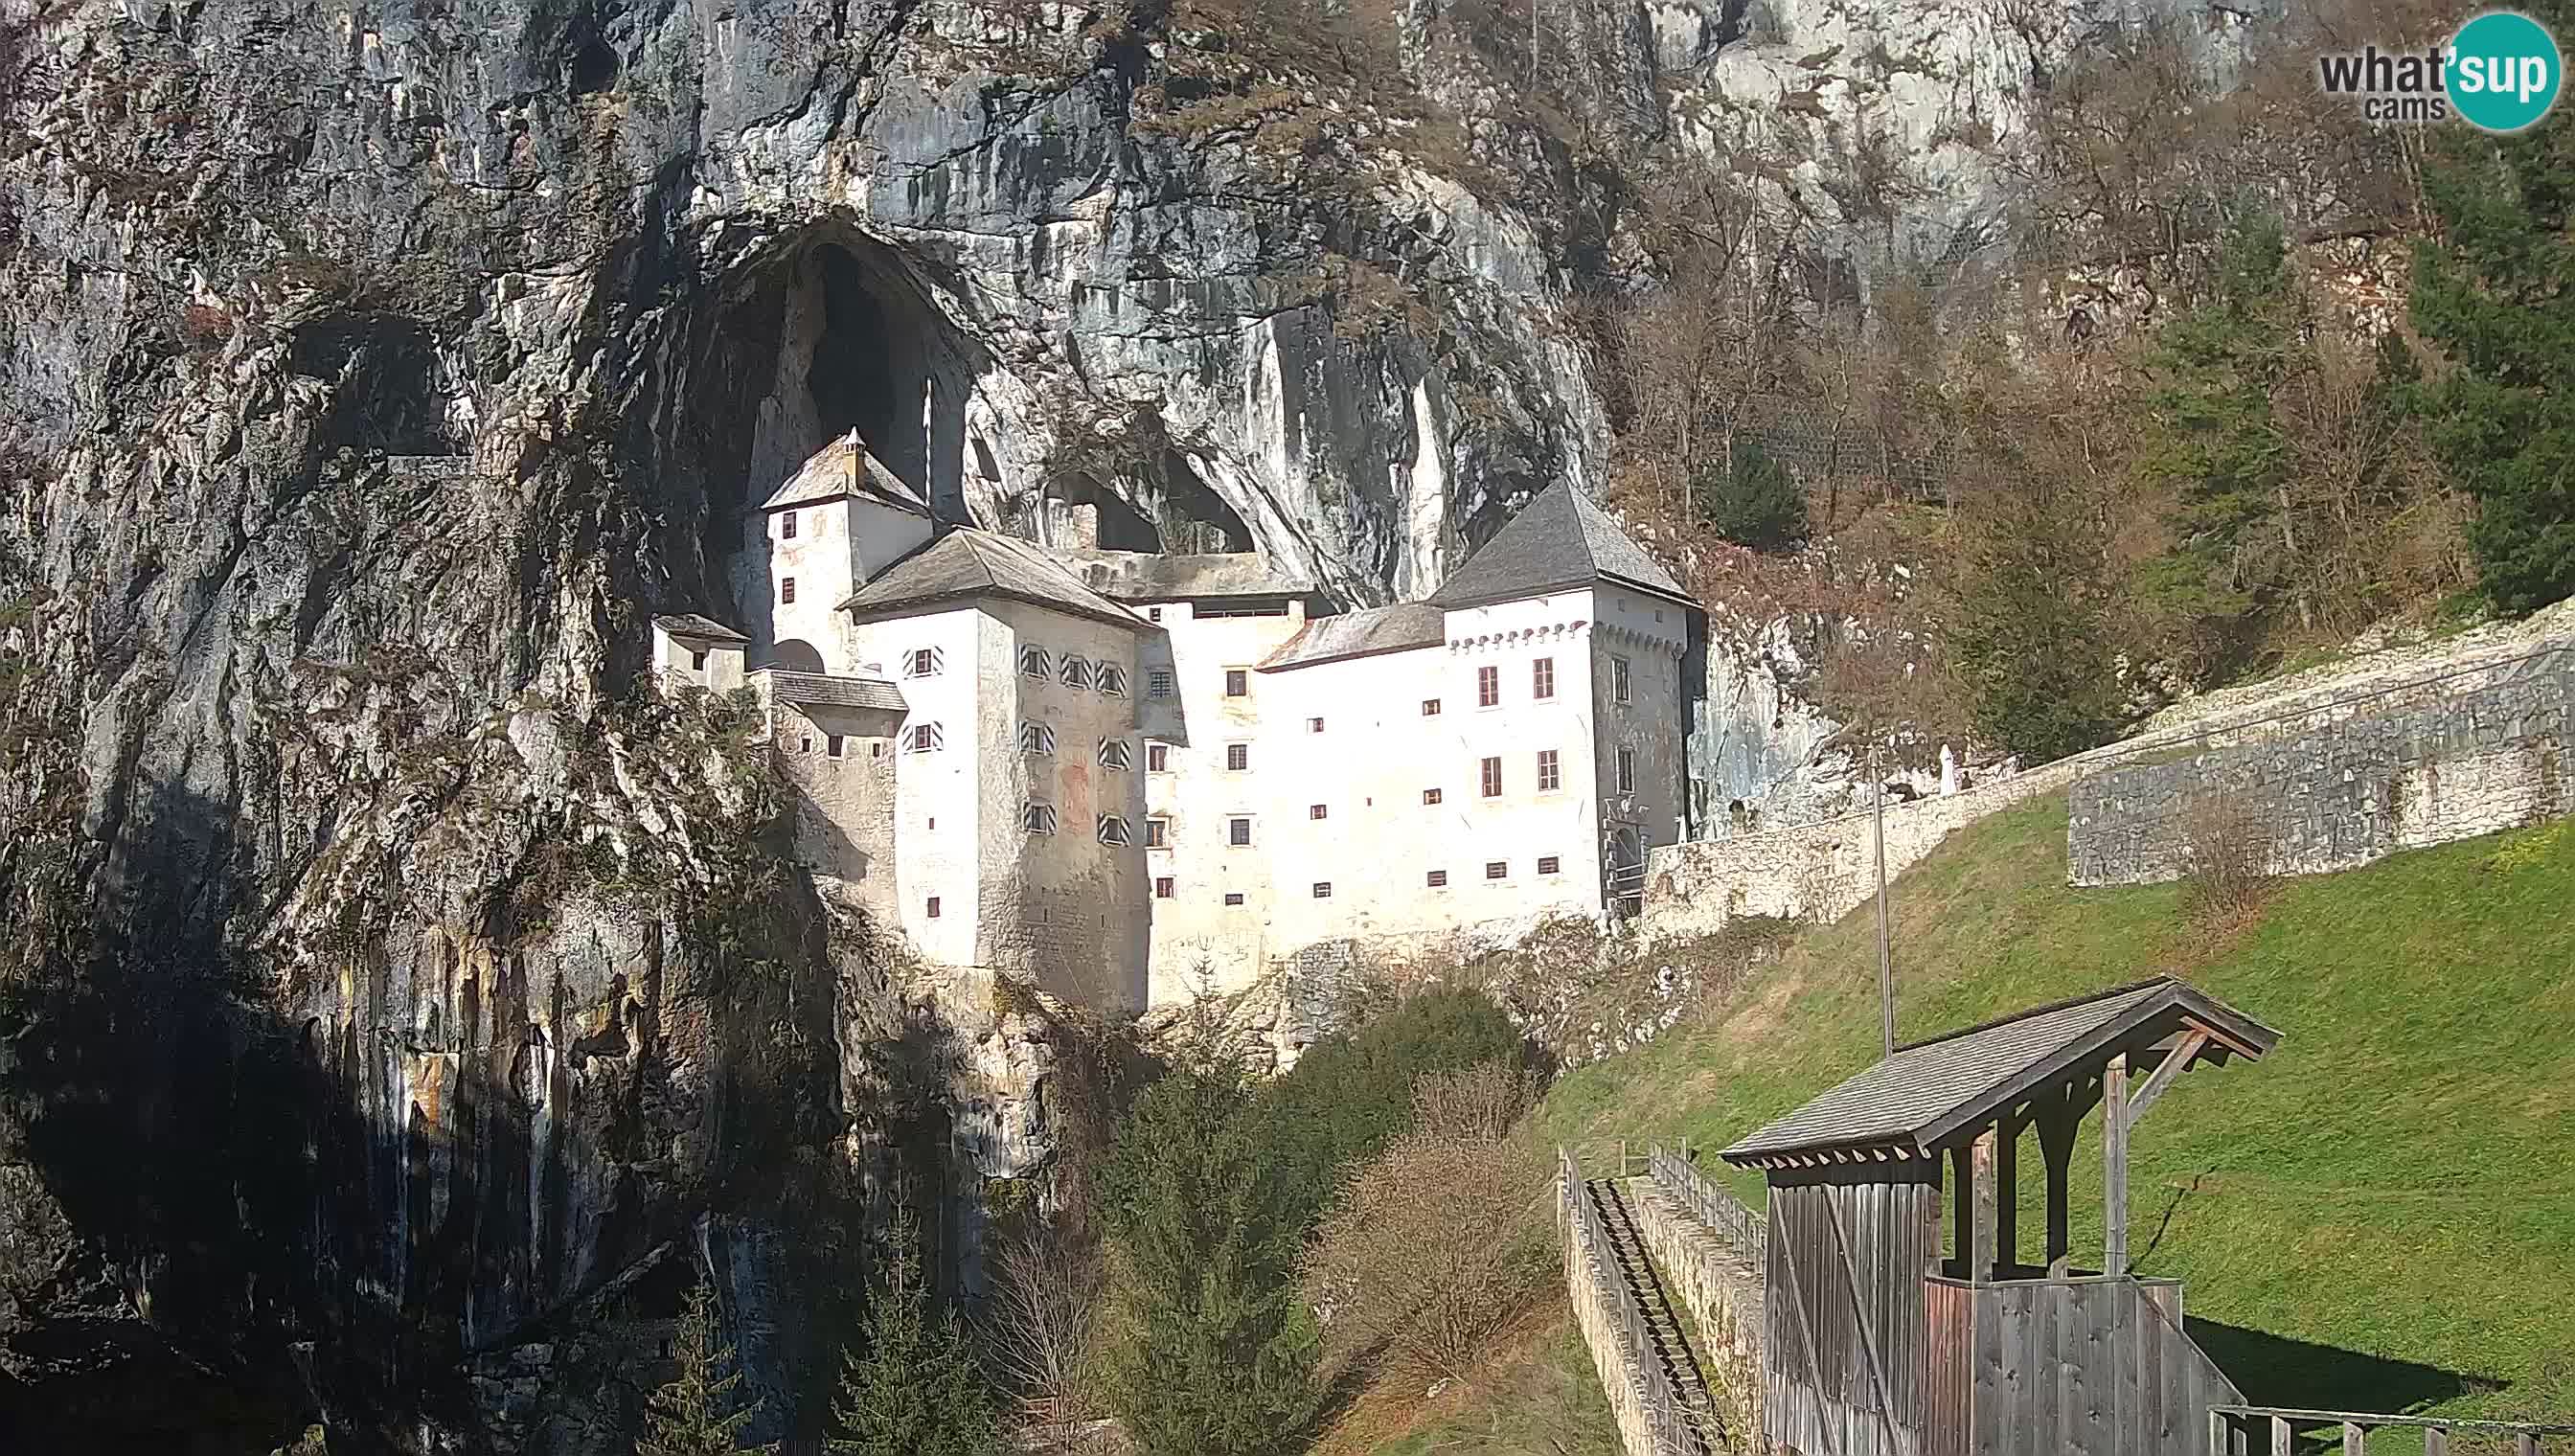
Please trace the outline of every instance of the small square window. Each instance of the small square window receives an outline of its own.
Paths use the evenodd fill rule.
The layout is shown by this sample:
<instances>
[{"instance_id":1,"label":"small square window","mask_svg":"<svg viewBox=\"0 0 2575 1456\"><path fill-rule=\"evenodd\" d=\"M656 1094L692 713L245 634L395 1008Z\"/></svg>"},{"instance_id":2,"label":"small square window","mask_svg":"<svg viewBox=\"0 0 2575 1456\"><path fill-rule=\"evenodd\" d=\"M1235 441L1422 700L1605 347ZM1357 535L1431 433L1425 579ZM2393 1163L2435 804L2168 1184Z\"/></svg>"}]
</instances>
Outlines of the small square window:
<instances>
[{"instance_id":1,"label":"small square window","mask_svg":"<svg viewBox=\"0 0 2575 1456\"><path fill-rule=\"evenodd\" d=\"M1159 607L1152 607L1148 609L1149 621L1158 623L1163 620L1163 609Z\"/></svg>"},{"instance_id":2,"label":"small square window","mask_svg":"<svg viewBox=\"0 0 2575 1456\"><path fill-rule=\"evenodd\" d=\"M930 918L940 918L942 913L942 900L940 896L931 896L927 898L926 909L926 916Z\"/></svg>"},{"instance_id":3,"label":"small square window","mask_svg":"<svg viewBox=\"0 0 2575 1456\"><path fill-rule=\"evenodd\" d=\"M1127 740L1120 738L1103 738L1098 745L1097 758L1100 764L1106 767L1119 770L1129 769L1132 764L1132 750Z\"/></svg>"},{"instance_id":4,"label":"small square window","mask_svg":"<svg viewBox=\"0 0 2575 1456\"><path fill-rule=\"evenodd\" d=\"M786 578L781 580L781 593L780 600L782 604L792 604L796 602L796 583L794 578Z\"/></svg>"},{"instance_id":5,"label":"small square window","mask_svg":"<svg viewBox=\"0 0 2575 1456\"><path fill-rule=\"evenodd\" d=\"M798 516L793 512L783 514L781 534L782 539L796 539L798 535Z\"/></svg>"},{"instance_id":6,"label":"small square window","mask_svg":"<svg viewBox=\"0 0 2575 1456\"><path fill-rule=\"evenodd\" d=\"M691 667L693 671L705 671L710 654L704 651L693 651L691 655Z\"/></svg>"},{"instance_id":7,"label":"small square window","mask_svg":"<svg viewBox=\"0 0 2575 1456\"><path fill-rule=\"evenodd\" d=\"M1490 880L1505 878L1507 873L1507 861L1487 861L1484 866L1484 877Z\"/></svg>"},{"instance_id":8,"label":"small square window","mask_svg":"<svg viewBox=\"0 0 2575 1456\"><path fill-rule=\"evenodd\" d=\"M841 734L835 733L827 735L827 752L830 757L838 758L845 755L845 737Z\"/></svg>"},{"instance_id":9,"label":"small square window","mask_svg":"<svg viewBox=\"0 0 2575 1456\"><path fill-rule=\"evenodd\" d=\"M944 733L941 726L935 723L917 725L907 729L906 740L908 751L925 752L938 749L944 745Z\"/></svg>"},{"instance_id":10,"label":"small square window","mask_svg":"<svg viewBox=\"0 0 2575 1456\"><path fill-rule=\"evenodd\" d=\"M1541 856L1536 861L1537 872L1542 875L1552 875L1559 872L1560 861L1557 856Z\"/></svg>"},{"instance_id":11,"label":"small square window","mask_svg":"<svg viewBox=\"0 0 2575 1456\"><path fill-rule=\"evenodd\" d=\"M1061 661L1060 680L1063 685L1078 689L1084 689L1092 686L1093 678L1092 664L1077 655L1069 655Z\"/></svg>"},{"instance_id":12,"label":"small square window","mask_svg":"<svg viewBox=\"0 0 2575 1456\"><path fill-rule=\"evenodd\" d=\"M1169 819L1162 817L1149 817L1146 824L1146 843L1148 847L1166 847L1169 843Z\"/></svg>"},{"instance_id":13,"label":"small square window","mask_svg":"<svg viewBox=\"0 0 2575 1456\"><path fill-rule=\"evenodd\" d=\"M1025 722L1020 727L1020 747L1025 754L1052 755L1055 751L1057 741L1051 726L1039 722Z\"/></svg>"},{"instance_id":14,"label":"small square window","mask_svg":"<svg viewBox=\"0 0 2575 1456\"><path fill-rule=\"evenodd\" d=\"M886 749L886 743L882 740L873 740L871 744L872 750L872 757L883 757Z\"/></svg>"},{"instance_id":15,"label":"small square window","mask_svg":"<svg viewBox=\"0 0 2575 1456\"><path fill-rule=\"evenodd\" d=\"M1560 786L1559 752L1553 748L1537 752L1537 789L1541 792L1556 791Z\"/></svg>"},{"instance_id":16,"label":"small square window","mask_svg":"<svg viewBox=\"0 0 2575 1456\"><path fill-rule=\"evenodd\" d=\"M1169 746L1162 743L1151 743L1148 747L1148 767L1151 772L1169 772Z\"/></svg>"},{"instance_id":17,"label":"small square window","mask_svg":"<svg viewBox=\"0 0 2575 1456\"><path fill-rule=\"evenodd\" d=\"M1613 655L1610 659L1612 690L1612 696L1615 703L1624 704L1630 702L1631 685L1629 659Z\"/></svg>"},{"instance_id":18,"label":"small square window","mask_svg":"<svg viewBox=\"0 0 2575 1456\"><path fill-rule=\"evenodd\" d=\"M1633 753L1631 749L1621 748L1617 751L1616 770L1617 791L1621 793L1632 793L1634 789L1634 776Z\"/></svg>"},{"instance_id":19,"label":"small square window","mask_svg":"<svg viewBox=\"0 0 2575 1456\"><path fill-rule=\"evenodd\" d=\"M1311 886L1311 897L1317 899L1329 898L1331 894L1331 886L1328 881L1314 882Z\"/></svg>"},{"instance_id":20,"label":"small square window","mask_svg":"<svg viewBox=\"0 0 2575 1456\"><path fill-rule=\"evenodd\" d=\"M1439 804L1442 800L1442 790L1436 787L1422 789L1421 800L1424 805L1432 805Z\"/></svg>"},{"instance_id":21,"label":"small square window","mask_svg":"<svg viewBox=\"0 0 2575 1456\"><path fill-rule=\"evenodd\" d=\"M1175 893L1175 879L1170 876L1155 877L1154 884L1155 897L1166 899L1173 898Z\"/></svg>"},{"instance_id":22,"label":"small square window","mask_svg":"<svg viewBox=\"0 0 2575 1456\"><path fill-rule=\"evenodd\" d=\"M1033 800L1024 805L1024 825L1028 832L1038 834L1051 834L1056 831L1058 823L1057 810L1050 804Z\"/></svg>"},{"instance_id":23,"label":"small square window","mask_svg":"<svg viewBox=\"0 0 2575 1456\"><path fill-rule=\"evenodd\" d=\"M1486 797L1499 796L1502 791L1501 757L1487 756L1481 759L1480 774L1481 795Z\"/></svg>"},{"instance_id":24,"label":"small square window","mask_svg":"<svg viewBox=\"0 0 2575 1456\"><path fill-rule=\"evenodd\" d=\"M1252 820L1248 817L1236 817L1229 820L1229 843L1234 846L1249 846L1252 841Z\"/></svg>"},{"instance_id":25,"label":"small square window","mask_svg":"<svg viewBox=\"0 0 2575 1456\"><path fill-rule=\"evenodd\" d=\"M1488 708L1498 705L1498 671L1496 667L1487 666L1477 669L1478 706Z\"/></svg>"},{"instance_id":26,"label":"small square window","mask_svg":"<svg viewBox=\"0 0 2575 1456\"><path fill-rule=\"evenodd\" d=\"M1052 655L1043 647L1031 646L1021 649L1020 660L1021 671L1024 676L1037 679L1046 679L1052 676Z\"/></svg>"},{"instance_id":27,"label":"small square window","mask_svg":"<svg viewBox=\"0 0 2575 1456\"><path fill-rule=\"evenodd\" d=\"M944 668L944 651L936 647L913 650L905 656L905 676L914 678L938 675Z\"/></svg>"},{"instance_id":28,"label":"small square window","mask_svg":"<svg viewBox=\"0 0 2575 1456\"><path fill-rule=\"evenodd\" d=\"M1120 698L1127 697L1128 682L1125 670L1116 664L1104 661L1097 665L1096 684L1099 691L1106 696Z\"/></svg>"},{"instance_id":29,"label":"small square window","mask_svg":"<svg viewBox=\"0 0 2575 1456\"><path fill-rule=\"evenodd\" d=\"M1307 719L1307 732L1317 734L1324 732L1324 719L1319 717Z\"/></svg>"},{"instance_id":30,"label":"small square window","mask_svg":"<svg viewBox=\"0 0 2575 1456\"><path fill-rule=\"evenodd\" d=\"M1445 887L1447 880L1446 870L1429 870L1425 877L1425 883L1427 887L1436 888Z\"/></svg>"},{"instance_id":31,"label":"small square window","mask_svg":"<svg viewBox=\"0 0 2575 1456\"><path fill-rule=\"evenodd\" d=\"M1132 842L1130 825L1122 815L1102 815L1098 817L1096 829L1098 839L1105 844L1124 846Z\"/></svg>"},{"instance_id":32,"label":"small square window","mask_svg":"<svg viewBox=\"0 0 2575 1456\"><path fill-rule=\"evenodd\" d=\"M1232 771L1243 771L1248 769L1249 761L1249 743L1236 742L1227 744L1227 768Z\"/></svg>"},{"instance_id":33,"label":"small square window","mask_svg":"<svg viewBox=\"0 0 2575 1456\"><path fill-rule=\"evenodd\" d=\"M1309 806L1309 819L1320 820L1327 818L1327 805L1320 803L1316 803Z\"/></svg>"},{"instance_id":34,"label":"small square window","mask_svg":"<svg viewBox=\"0 0 2575 1456\"><path fill-rule=\"evenodd\" d=\"M1551 657L1536 659L1532 665L1532 696L1535 701L1551 700L1554 695L1554 669Z\"/></svg>"},{"instance_id":35,"label":"small square window","mask_svg":"<svg viewBox=\"0 0 2575 1456\"><path fill-rule=\"evenodd\" d=\"M1248 696L1248 670L1227 670L1225 674L1225 697L1238 698Z\"/></svg>"},{"instance_id":36,"label":"small square window","mask_svg":"<svg viewBox=\"0 0 2575 1456\"><path fill-rule=\"evenodd\" d=\"M1168 670L1155 670L1149 674L1149 695L1156 700L1165 700L1174 696L1175 688L1174 673Z\"/></svg>"},{"instance_id":37,"label":"small square window","mask_svg":"<svg viewBox=\"0 0 2575 1456\"><path fill-rule=\"evenodd\" d=\"M1421 701L1420 709L1421 717L1439 716L1441 712L1441 702L1438 698Z\"/></svg>"},{"instance_id":38,"label":"small square window","mask_svg":"<svg viewBox=\"0 0 2575 1456\"><path fill-rule=\"evenodd\" d=\"M799 736L799 753L810 753L813 749L813 738L809 733Z\"/></svg>"},{"instance_id":39,"label":"small square window","mask_svg":"<svg viewBox=\"0 0 2575 1456\"><path fill-rule=\"evenodd\" d=\"M1243 906L1246 902L1246 895L1241 892L1229 892L1224 895L1224 904L1228 906Z\"/></svg>"}]
</instances>

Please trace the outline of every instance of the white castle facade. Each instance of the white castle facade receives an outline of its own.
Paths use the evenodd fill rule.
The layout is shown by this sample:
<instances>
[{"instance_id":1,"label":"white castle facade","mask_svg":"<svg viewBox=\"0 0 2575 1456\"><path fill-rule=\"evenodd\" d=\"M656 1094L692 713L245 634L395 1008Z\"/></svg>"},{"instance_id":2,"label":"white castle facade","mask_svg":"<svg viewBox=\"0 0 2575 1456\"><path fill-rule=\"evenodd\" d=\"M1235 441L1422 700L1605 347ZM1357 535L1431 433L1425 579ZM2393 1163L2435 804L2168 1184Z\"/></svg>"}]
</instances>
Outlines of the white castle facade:
<instances>
[{"instance_id":1,"label":"white castle facade","mask_svg":"<svg viewBox=\"0 0 2575 1456\"><path fill-rule=\"evenodd\" d=\"M824 893L900 931L925 962L1009 973L1102 1009L1139 1010L1244 988L1268 968L1314 957L1403 957L1464 939L1497 940L1553 915L1606 916L1639 891L1645 849L1681 837L1684 649L1692 605L1678 586L1581 494L1561 484L1537 496L1427 601L1327 616L1309 591L1251 555L1186 556L1059 550L945 523L851 438L828 447L768 500L734 574L738 596L769 605L747 633L692 614L654 619L654 668L670 685L757 692L796 803L798 855Z\"/></svg>"}]
</instances>

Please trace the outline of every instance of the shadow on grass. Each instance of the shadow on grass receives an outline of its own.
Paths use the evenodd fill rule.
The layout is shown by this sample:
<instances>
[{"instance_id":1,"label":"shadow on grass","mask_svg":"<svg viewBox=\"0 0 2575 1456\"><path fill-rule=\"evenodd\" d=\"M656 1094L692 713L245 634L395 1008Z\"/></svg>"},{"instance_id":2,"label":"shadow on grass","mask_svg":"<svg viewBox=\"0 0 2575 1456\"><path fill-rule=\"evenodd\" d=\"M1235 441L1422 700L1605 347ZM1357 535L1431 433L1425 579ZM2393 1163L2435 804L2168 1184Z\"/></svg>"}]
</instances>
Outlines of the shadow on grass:
<instances>
[{"instance_id":1,"label":"shadow on grass","mask_svg":"<svg viewBox=\"0 0 2575 1456\"><path fill-rule=\"evenodd\" d=\"M2399 1414L2413 1412L2466 1395L2502 1389L2505 1383L2491 1378L2294 1339L2186 1315L2187 1333L2245 1393L2248 1403L2283 1407Z\"/></svg>"}]
</instances>

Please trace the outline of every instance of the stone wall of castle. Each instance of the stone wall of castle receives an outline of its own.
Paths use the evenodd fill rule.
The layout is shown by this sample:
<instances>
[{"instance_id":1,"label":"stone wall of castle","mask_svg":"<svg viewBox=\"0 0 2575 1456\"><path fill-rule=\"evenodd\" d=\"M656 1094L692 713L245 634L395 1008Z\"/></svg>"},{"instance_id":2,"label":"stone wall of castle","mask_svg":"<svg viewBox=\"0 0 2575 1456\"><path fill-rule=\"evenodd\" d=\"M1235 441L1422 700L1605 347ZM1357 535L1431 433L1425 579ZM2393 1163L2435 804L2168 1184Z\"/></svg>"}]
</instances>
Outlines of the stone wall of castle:
<instances>
[{"instance_id":1,"label":"stone wall of castle","mask_svg":"<svg viewBox=\"0 0 2575 1456\"><path fill-rule=\"evenodd\" d=\"M2277 872L2306 873L2353 867L2399 849L2468 838L2575 810L2575 763L2569 760L2569 711L2575 707L2575 647L2560 647L2467 681L2342 706L2245 740L2200 744L2079 776L2069 789L2069 878L2078 885L2152 882L2182 876L2212 814L2248 815Z\"/></svg>"}]
</instances>

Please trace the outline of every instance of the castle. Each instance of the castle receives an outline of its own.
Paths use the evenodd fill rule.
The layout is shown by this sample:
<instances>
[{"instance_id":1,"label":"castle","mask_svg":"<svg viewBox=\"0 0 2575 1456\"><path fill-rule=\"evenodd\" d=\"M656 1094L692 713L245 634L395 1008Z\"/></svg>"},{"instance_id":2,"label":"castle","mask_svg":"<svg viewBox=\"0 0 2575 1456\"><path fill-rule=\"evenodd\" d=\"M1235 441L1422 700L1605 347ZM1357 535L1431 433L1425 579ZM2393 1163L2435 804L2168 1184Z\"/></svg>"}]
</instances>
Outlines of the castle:
<instances>
[{"instance_id":1,"label":"castle","mask_svg":"<svg viewBox=\"0 0 2575 1456\"><path fill-rule=\"evenodd\" d=\"M1542 491L1425 601L1329 615L1310 588L1253 555L1179 556L1050 548L946 522L852 436L825 448L766 500L735 579L767 594L766 624L747 634L694 614L654 619L654 668L669 684L756 692L796 803L795 851L826 893L900 930L927 963L1005 972L1103 1009L1138 1010L1239 990L1278 964L1421 951L1459 938L1498 939L1553 916L1610 916L1640 893L1645 850L1681 836L1688 596L1609 519L1568 484Z\"/></svg>"}]
</instances>

